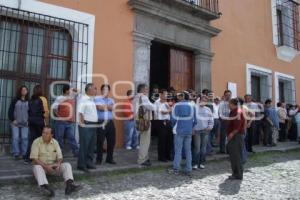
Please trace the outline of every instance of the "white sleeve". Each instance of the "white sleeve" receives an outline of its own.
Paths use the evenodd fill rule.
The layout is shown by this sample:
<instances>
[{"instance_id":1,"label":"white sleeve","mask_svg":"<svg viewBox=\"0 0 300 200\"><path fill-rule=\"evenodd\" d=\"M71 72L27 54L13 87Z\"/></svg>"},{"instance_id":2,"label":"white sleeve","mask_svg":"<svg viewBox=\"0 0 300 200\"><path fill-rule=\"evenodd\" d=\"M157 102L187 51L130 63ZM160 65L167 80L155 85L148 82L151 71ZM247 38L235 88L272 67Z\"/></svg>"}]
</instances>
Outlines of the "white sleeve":
<instances>
[{"instance_id":1,"label":"white sleeve","mask_svg":"<svg viewBox=\"0 0 300 200\"><path fill-rule=\"evenodd\" d=\"M84 114L82 113L84 113L85 105L84 100L82 99L79 100L78 109L78 113Z\"/></svg>"},{"instance_id":2,"label":"white sleeve","mask_svg":"<svg viewBox=\"0 0 300 200\"><path fill-rule=\"evenodd\" d=\"M293 116L296 115L297 111L298 113L298 108L294 110L291 110L289 111L289 115Z\"/></svg>"},{"instance_id":3,"label":"white sleeve","mask_svg":"<svg viewBox=\"0 0 300 200\"><path fill-rule=\"evenodd\" d=\"M60 104L66 99L62 96L58 96L55 100L53 104L52 103L52 108L55 110L57 110L59 105Z\"/></svg>"},{"instance_id":4,"label":"white sleeve","mask_svg":"<svg viewBox=\"0 0 300 200\"><path fill-rule=\"evenodd\" d=\"M154 104L150 102L149 98L145 96L142 96L142 105L147 109L153 111L155 111L155 105Z\"/></svg>"}]
</instances>

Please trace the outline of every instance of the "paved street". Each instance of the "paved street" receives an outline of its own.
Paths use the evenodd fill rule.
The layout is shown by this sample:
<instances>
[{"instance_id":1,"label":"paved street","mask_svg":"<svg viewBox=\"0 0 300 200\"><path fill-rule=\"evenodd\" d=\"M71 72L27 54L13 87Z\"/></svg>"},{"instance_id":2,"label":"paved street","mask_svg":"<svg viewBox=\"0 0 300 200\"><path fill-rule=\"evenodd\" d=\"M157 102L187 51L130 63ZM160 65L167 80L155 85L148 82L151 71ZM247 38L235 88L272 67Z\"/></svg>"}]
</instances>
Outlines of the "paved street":
<instances>
[{"instance_id":1,"label":"paved street","mask_svg":"<svg viewBox=\"0 0 300 200\"><path fill-rule=\"evenodd\" d=\"M134 174L130 173L124 174L112 173L95 178L83 179L80 182L83 188L80 192L72 196L71 199L148 199L164 199L168 200L173 199L250 199L300 199L300 150L296 150L288 153L266 153L252 156L246 166L246 170L243 181L231 181L227 180L230 167L228 161L219 161L211 162L206 165L206 169L193 172L193 178L189 178L183 175L176 176L167 174L165 169L160 168ZM28 185L21 185L1 186L0 191L1 194L0 199L41 199L41 194L38 187L29 183ZM65 198L63 189L64 187L63 183L56 183L52 185L56 191L56 195L55 199L61 199Z\"/></svg>"}]
</instances>

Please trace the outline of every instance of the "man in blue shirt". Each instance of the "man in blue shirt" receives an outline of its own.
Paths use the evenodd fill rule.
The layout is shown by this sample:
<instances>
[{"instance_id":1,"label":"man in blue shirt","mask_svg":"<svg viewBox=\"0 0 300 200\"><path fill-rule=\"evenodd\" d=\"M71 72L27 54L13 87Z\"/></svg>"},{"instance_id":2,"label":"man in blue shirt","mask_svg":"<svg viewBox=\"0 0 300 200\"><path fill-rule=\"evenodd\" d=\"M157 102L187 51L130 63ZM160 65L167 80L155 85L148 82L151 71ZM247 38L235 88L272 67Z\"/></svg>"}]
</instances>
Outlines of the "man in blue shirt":
<instances>
[{"instance_id":1,"label":"man in blue shirt","mask_svg":"<svg viewBox=\"0 0 300 200\"><path fill-rule=\"evenodd\" d=\"M96 108L97 106L98 121L100 125L97 132L97 159L96 164L100 164L102 163L103 155L103 145L106 137L107 143L107 152L106 163L112 164L116 164L116 163L113 158L113 154L116 141L115 124L114 126L113 117L113 113L114 101L113 99L108 97L110 90L110 86L107 84L103 84L101 87L101 96L95 98Z\"/></svg>"},{"instance_id":2,"label":"man in blue shirt","mask_svg":"<svg viewBox=\"0 0 300 200\"><path fill-rule=\"evenodd\" d=\"M186 150L185 151L186 159L186 166L185 173L189 176L191 175L192 167L192 160L191 145L193 129L197 122L196 117L195 108L189 101L189 95L187 92L183 92L184 100L175 104L171 117L171 123L173 128L174 140L174 149L175 153L172 172L176 175L179 173L182 156L182 149Z\"/></svg>"},{"instance_id":3,"label":"man in blue shirt","mask_svg":"<svg viewBox=\"0 0 300 200\"><path fill-rule=\"evenodd\" d=\"M269 146L276 146L277 140L278 135L275 133L278 133L279 127L279 118L276 110L273 106L272 108L272 101L271 99L267 99L265 102L264 119L264 141L264 145Z\"/></svg>"}]
</instances>

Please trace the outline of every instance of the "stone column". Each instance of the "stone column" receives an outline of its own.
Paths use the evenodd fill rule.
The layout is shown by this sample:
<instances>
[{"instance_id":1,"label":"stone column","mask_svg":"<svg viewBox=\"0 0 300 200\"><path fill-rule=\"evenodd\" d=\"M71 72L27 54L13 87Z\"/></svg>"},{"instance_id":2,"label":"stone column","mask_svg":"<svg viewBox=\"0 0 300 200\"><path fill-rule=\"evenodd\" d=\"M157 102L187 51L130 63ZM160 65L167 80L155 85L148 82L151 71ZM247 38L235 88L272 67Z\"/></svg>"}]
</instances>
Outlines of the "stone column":
<instances>
[{"instance_id":1,"label":"stone column","mask_svg":"<svg viewBox=\"0 0 300 200\"><path fill-rule=\"evenodd\" d=\"M204 89L211 89L211 63L213 55L212 53L206 52L204 53L196 53L195 58L195 89L197 92L201 92Z\"/></svg>"},{"instance_id":2,"label":"stone column","mask_svg":"<svg viewBox=\"0 0 300 200\"><path fill-rule=\"evenodd\" d=\"M149 87L150 77L150 52L151 42L153 38L145 34L135 32L133 33L134 39L134 64L133 81L136 87L138 84L143 83L147 84Z\"/></svg>"}]
</instances>

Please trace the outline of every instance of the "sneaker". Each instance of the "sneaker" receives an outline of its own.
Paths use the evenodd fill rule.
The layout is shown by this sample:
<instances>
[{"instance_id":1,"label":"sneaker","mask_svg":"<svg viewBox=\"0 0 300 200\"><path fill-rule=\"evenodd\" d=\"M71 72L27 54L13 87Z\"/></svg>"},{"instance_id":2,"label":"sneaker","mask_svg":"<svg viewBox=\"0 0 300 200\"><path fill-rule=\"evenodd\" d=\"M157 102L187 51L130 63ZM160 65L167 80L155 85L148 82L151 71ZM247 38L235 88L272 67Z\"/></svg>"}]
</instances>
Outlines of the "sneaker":
<instances>
[{"instance_id":1,"label":"sneaker","mask_svg":"<svg viewBox=\"0 0 300 200\"><path fill-rule=\"evenodd\" d=\"M192 177L192 175L191 171L187 171L183 174L186 176L190 178Z\"/></svg>"},{"instance_id":2,"label":"sneaker","mask_svg":"<svg viewBox=\"0 0 300 200\"><path fill-rule=\"evenodd\" d=\"M142 167L150 167L152 165L150 161L151 160L148 160L141 164Z\"/></svg>"},{"instance_id":3,"label":"sneaker","mask_svg":"<svg viewBox=\"0 0 300 200\"><path fill-rule=\"evenodd\" d=\"M137 146L135 149L139 150L140 148L140 146Z\"/></svg>"},{"instance_id":4,"label":"sneaker","mask_svg":"<svg viewBox=\"0 0 300 200\"><path fill-rule=\"evenodd\" d=\"M32 161L28 159L24 159L24 162L22 162L26 165L29 165L31 162Z\"/></svg>"},{"instance_id":5,"label":"sneaker","mask_svg":"<svg viewBox=\"0 0 300 200\"><path fill-rule=\"evenodd\" d=\"M114 165L118 164L113 160L109 160L111 161L106 161L106 163Z\"/></svg>"},{"instance_id":6,"label":"sneaker","mask_svg":"<svg viewBox=\"0 0 300 200\"><path fill-rule=\"evenodd\" d=\"M158 161L162 162L166 162L165 163L169 161L166 159L158 159Z\"/></svg>"},{"instance_id":7,"label":"sneaker","mask_svg":"<svg viewBox=\"0 0 300 200\"><path fill-rule=\"evenodd\" d=\"M126 150L132 150L132 147L128 146L127 148L126 146Z\"/></svg>"},{"instance_id":8,"label":"sneaker","mask_svg":"<svg viewBox=\"0 0 300 200\"><path fill-rule=\"evenodd\" d=\"M201 164L199 167L201 169L205 169L205 166Z\"/></svg>"},{"instance_id":9,"label":"sneaker","mask_svg":"<svg viewBox=\"0 0 300 200\"><path fill-rule=\"evenodd\" d=\"M69 195L73 193L74 192L76 192L80 190L81 188L81 186L77 185L76 186L72 180L68 180L70 181L67 181L67 185L65 191L65 195Z\"/></svg>"},{"instance_id":10,"label":"sneaker","mask_svg":"<svg viewBox=\"0 0 300 200\"><path fill-rule=\"evenodd\" d=\"M55 195L54 191L48 186L50 185L44 184L46 185L42 185L41 188L44 194L48 197L54 197Z\"/></svg>"},{"instance_id":11,"label":"sneaker","mask_svg":"<svg viewBox=\"0 0 300 200\"><path fill-rule=\"evenodd\" d=\"M86 173L90 173L90 171L86 168L81 167L77 167L77 171L78 170L82 171Z\"/></svg>"},{"instance_id":12,"label":"sneaker","mask_svg":"<svg viewBox=\"0 0 300 200\"><path fill-rule=\"evenodd\" d=\"M237 177L232 175L227 178L230 180L243 180L243 177Z\"/></svg>"},{"instance_id":13,"label":"sneaker","mask_svg":"<svg viewBox=\"0 0 300 200\"><path fill-rule=\"evenodd\" d=\"M199 169L198 168L198 166L197 165L193 165L192 169L195 170Z\"/></svg>"},{"instance_id":14,"label":"sneaker","mask_svg":"<svg viewBox=\"0 0 300 200\"><path fill-rule=\"evenodd\" d=\"M94 165L89 165L88 164L87 169L96 169L98 168Z\"/></svg>"},{"instance_id":15,"label":"sneaker","mask_svg":"<svg viewBox=\"0 0 300 200\"><path fill-rule=\"evenodd\" d=\"M102 164L102 160L97 159L96 161L96 165L101 165Z\"/></svg>"},{"instance_id":16,"label":"sneaker","mask_svg":"<svg viewBox=\"0 0 300 200\"><path fill-rule=\"evenodd\" d=\"M16 161L20 160L20 156L16 156L18 155L14 156L14 160Z\"/></svg>"},{"instance_id":17,"label":"sneaker","mask_svg":"<svg viewBox=\"0 0 300 200\"><path fill-rule=\"evenodd\" d=\"M169 174L178 175L179 175L179 170L171 169L169 169L168 172Z\"/></svg>"},{"instance_id":18,"label":"sneaker","mask_svg":"<svg viewBox=\"0 0 300 200\"><path fill-rule=\"evenodd\" d=\"M235 176L231 175L227 178L230 180L235 180L237 178Z\"/></svg>"}]
</instances>

